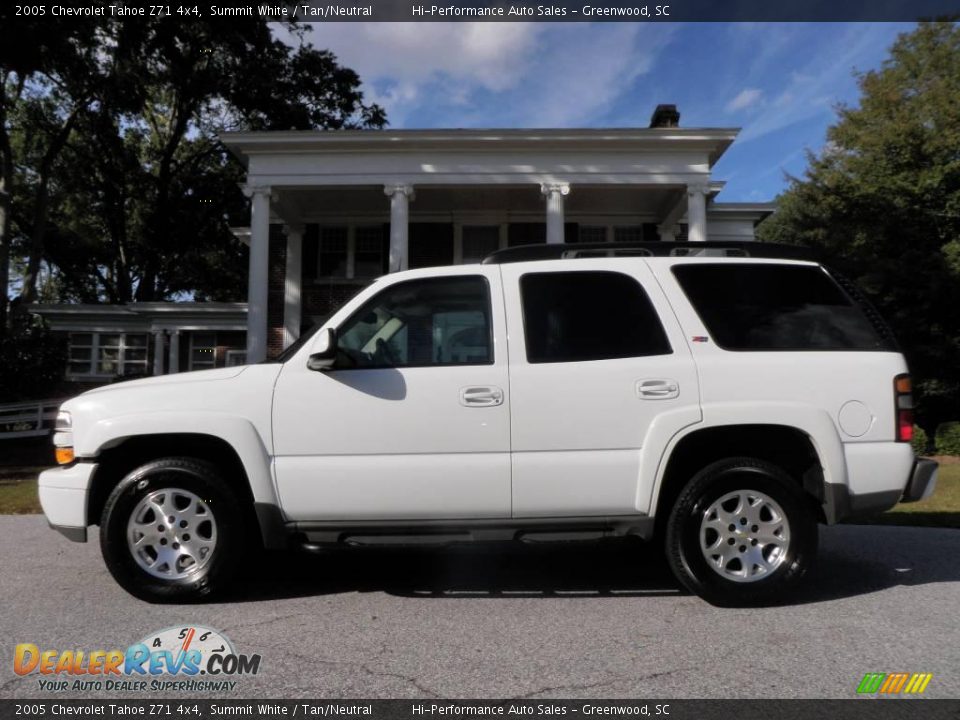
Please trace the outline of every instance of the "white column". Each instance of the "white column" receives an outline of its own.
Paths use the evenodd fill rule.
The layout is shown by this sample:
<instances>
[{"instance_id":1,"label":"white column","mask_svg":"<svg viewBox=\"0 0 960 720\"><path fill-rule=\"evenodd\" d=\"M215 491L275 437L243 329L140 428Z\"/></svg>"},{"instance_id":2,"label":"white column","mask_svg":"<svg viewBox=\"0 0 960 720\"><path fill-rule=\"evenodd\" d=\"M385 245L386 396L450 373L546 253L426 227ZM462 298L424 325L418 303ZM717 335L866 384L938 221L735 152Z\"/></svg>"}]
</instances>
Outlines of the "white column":
<instances>
[{"instance_id":1,"label":"white column","mask_svg":"<svg viewBox=\"0 0 960 720\"><path fill-rule=\"evenodd\" d=\"M568 183L542 183L540 192L546 197L546 243L551 244L559 244L564 242L564 203L563 198L571 191Z\"/></svg>"},{"instance_id":2,"label":"white column","mask_svg":"<svg viewBox=\"0 0 960 720\"><path fill-rule=\"evenodd\" d=\"M351 279L356 277L356 225L351 222L347 227L347 252L346 277Z\"/></svg>"},{"instance_id":3,"label":"white column","mask_svg":"<svg viewBox=\"0 0 960 720\"><path fill-rule=\"evenodd\" d=\"M153 370L153 375L164 375L163 370L164 364L163 360L164 350L164 330L153 330L154 340L154 347Z\"/></svg>"},{"instance_id":4,"label":"white column","mask_svg":"<svg viewBox=\"0 0 960 720\"><path fill-rule=\"evenodd\" d=\"M390 199L390 231L389 272L395 272L408 269L408 241L409 203L415 196L413 187L405 184L393 184L384 186L384 192Z\"/></svg>"},{"instance_id":5,"label":"white column","mask_svg":"<svg viewBox=\"0 0 960 720\"><path fill-rule=\"evenodd\" d=\"M688 231L688 240L692 242L703 242L707 241L706 220L706 198L709 188L707 184L693 184L687 186L687 209Z\"/></svg>"},{"instance_id":6,"label":"white column","mask_svg":"<svg viewBox=\"0 0 960 720\"><path fill-rule=\"evenodd\" d=\"M259 362L266 358L267 346L267 310L268 288L270 186L248 186L244 191L251 200L250 247L248 285L247 346L247 362L251 364Z\"/></svg>"},{"instance_id":7,"label":"white column","mask_svg":"<svg viewBox=\"0 0 960 720\"><path fill-rule=\"evenodd\" d=\"M676 240L677 230L677 225L670 223L672 224L661 224L657 226L660 241L667 242L673 242Z\"/></svg>"},{"instance_id":8,"label":"white column","mask_svg":"<svg viewBox=\"0 0 960 720\"><path fill-rule=\"evenodd\" d=\"M168 363L168 373L173 374L179 372L180 333L180 329L172 329L170 333L169 358Z\"/></svg>"},{"instance_id":9,"label":"white column","mask_svg":"<svg viewBox=\"0 0 960 720\"><path fill-rule=\"evenodd\" d=\"M302 239L304 229L302 225L287 225L286 230L287 243L286 248L286 258L284 282L284 334L283 347L287 347L297 340L300 334L302 301L301 297L302 283Z\"/></svg>"}]
</instances>

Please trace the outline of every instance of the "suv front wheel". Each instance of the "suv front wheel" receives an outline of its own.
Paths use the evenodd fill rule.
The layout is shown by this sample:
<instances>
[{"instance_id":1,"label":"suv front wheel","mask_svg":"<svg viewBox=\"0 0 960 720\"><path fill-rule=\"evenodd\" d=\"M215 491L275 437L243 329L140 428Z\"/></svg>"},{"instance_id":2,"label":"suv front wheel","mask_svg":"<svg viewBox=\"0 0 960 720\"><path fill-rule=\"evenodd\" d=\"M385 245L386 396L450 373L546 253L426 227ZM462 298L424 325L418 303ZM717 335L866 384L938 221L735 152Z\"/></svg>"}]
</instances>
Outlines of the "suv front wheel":
<instances>
[{"instance_id":1,"label":"suv front wheel","mask_svg":"<svg viewBox=\"0 0 960 720\"><path fill-rule=\"evenodd\" d=\"M816 556L818 537L817 523L809 500L796 481L776 465L758 459L742 457L724 460L711 464L696 474L682 491L670 514L666 535L666 552L671 569L684 586L713 604L727 606L773 603L785 599L811 566Z\"/></svg>"},{"instance_id":2,"label":"suv front wheel","mask_svg":"<svg viewBox=\"0 0 960 720\"><path fill-rule=\"evenodd\" d=\"M171 457L152 461L130 472L114 489L108 498L101 517L100 530L101 547L108 569L121 586L136 597L153 602L172 602L196 600L221 589L234 573L241 554L241 510L236 498L213 465L203 460L184 457Z\"/></svg>"}]
</instances>

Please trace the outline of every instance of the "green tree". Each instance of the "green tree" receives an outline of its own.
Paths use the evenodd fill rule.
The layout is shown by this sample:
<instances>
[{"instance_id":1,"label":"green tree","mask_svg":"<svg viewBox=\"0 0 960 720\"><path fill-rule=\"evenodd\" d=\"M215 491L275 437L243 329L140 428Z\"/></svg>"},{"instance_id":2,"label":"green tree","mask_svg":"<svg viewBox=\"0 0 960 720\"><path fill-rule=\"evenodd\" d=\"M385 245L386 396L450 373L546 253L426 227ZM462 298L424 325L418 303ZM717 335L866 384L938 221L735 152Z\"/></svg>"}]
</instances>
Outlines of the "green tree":
<instances>
[{"instance_id":1,"label":"green tree","mask_svg":"<svg viewBox=\"0 0 960 720\"><path fill-rule=\"evenodd\" d=\"M34 288L38 261L42 252L44 231L49 198L49 183L56 158L64 146L83 103L89 95L89 88L75 92L73 98L62 92L62 81L70 78L78 88L87 87L94 76L85 70L95 45L96 25L90 19L79 18L72 22L30 16L15 20L16 6L0 4L0 338L6 333L7 324L9 271L16 225L23 227L32 222L40 229L32 236L25 269L28 287ZM15 204L19 176L22 180L28 173L34 186L30 219L22 211L18 220Z\"/></svg>"},{"instance_id":2,"label":"green tree","mask_svg":"<svg viewBox=\"0 0 960 720\"><path fill-rule=\"evenodd\" d=\"M827 146L818 154L808 153L809 166L803 178L791 178L789 187L778 199L778 212L759 228L761 240L804 244L820 250L825 260L858 282L896 331L917 381L920 423L930 431L943 421L960 417L960 26L949 22L929 22L898 38L880 69L859 74L860 105L838 107L838 121L829 129Z\"/></svg>"},{"instance_id":3,"label":"green tree","mask_svg":"<svg viewBox=\"0 0 960 720\"><path fill-rule=\"evenodd\" d=\"M306 43L307 26L288 24L298 47L278 41L265 21L255 18L182 21L178 18L148 23L102 19L38 54L29 49L62 28L0 19L0 67L5 93L0 98L0 159L12 158L0 191L0 273L6 249L12 249L22 276L19 303L30 303L39 296L38 277L42 263L53 271L48 285L64 299L118 301L167 299L185 293L216 298L242 294L244 251L228 227L244 215L245 202L237 186L243 173L215 137L221 130L378 128L387 122L380 106L364 103L358 76L329 53Z\"/></svg>"}]
</instances>

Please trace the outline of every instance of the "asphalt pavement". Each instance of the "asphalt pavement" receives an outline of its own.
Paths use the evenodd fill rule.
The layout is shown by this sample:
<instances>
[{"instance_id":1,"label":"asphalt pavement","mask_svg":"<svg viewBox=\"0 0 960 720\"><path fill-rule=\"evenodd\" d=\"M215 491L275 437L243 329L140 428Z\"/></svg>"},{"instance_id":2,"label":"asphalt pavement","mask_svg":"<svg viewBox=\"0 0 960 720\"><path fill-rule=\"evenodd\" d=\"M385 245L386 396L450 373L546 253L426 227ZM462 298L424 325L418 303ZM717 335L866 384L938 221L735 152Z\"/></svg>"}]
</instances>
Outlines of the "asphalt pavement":
<instances>
[{"instance_id":1,"label":"asphalt pavement","mask_svg":"<svg viewBox=\"0 0 960 720\"><path fill-rule=\"evenodd\" d=\"M960 532L948 529L848 526L822 529L819 565L792 605L747 610L715 608L680 590L657 552L639 543L619 542L541 547L505 545L406 550L362 550L322 556L261 556L231 596L212 604L161 606L137 601L117 586L104 568L97 542L75 545L49 529L41 516L0 516L0 698L57 697L39 688L38 675L17 676L13 671L14 645L34 642L41 650L122 649L162 627L200 625L221 630L239 652L263 656L259 674L237 678L236 690L213 695L242 698L573 698L850 698L866 672L933 672L926 696L960 698ZM59 697L194 697L204 693L89 692L63 692Z\"/></svg>"}]
</instances>

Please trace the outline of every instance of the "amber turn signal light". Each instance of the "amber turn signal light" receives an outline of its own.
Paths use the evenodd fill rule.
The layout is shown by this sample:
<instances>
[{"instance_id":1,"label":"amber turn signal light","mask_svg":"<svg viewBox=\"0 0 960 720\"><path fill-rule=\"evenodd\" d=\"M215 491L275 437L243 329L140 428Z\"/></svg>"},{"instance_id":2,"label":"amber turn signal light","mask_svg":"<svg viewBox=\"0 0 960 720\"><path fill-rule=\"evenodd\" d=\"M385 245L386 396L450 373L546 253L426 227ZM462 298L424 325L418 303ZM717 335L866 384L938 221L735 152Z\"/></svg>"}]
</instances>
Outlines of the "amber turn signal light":
<instances>
[{"instance_id":1,"label":"amber turn signal light","mask_svg":"<svg viewBox=\"0 0 960 720\"><path fill-rule=\"evenodd\" d=\"M55 457L58 464L68 464L74 461L75 457L73 448L69 447L57 447L55 450Z\"/></svg>"}]
</instances>

